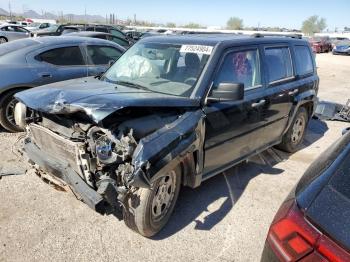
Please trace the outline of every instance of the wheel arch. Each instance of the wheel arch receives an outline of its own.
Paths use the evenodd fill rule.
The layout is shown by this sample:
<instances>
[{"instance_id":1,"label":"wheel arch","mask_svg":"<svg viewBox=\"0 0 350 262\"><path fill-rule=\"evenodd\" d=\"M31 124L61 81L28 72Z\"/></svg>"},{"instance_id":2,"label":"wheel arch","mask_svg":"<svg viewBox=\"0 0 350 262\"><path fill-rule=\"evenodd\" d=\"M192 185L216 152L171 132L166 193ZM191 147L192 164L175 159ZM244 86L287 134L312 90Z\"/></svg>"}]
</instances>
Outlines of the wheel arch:
<instances>
[{"instance_id":1,"label":"wheel arch","mask_svg":"<svg viewBox=\"0 0 350 262\"><path fill-rule=\"evenodd\" d=\"M16 90L18 90L18 92L23 91L34 87L28 86L11 86L9 87L8 87L4 89L0 90L0 101L2 101L2 98L7 95L7 94L12 92Z\"/></svg>"}]
</instances>

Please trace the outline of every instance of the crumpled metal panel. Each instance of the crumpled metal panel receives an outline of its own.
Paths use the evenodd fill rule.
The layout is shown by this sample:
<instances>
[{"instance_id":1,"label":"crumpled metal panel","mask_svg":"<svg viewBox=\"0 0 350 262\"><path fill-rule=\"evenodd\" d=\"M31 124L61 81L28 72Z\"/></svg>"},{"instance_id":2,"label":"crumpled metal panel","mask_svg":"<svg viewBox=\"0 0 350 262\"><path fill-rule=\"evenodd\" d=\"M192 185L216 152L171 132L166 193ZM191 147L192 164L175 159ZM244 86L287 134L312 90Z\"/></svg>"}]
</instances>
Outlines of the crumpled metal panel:
<instances>
[{"instance_id":1,"label":"crumpled metal panel","mask_svg":"<svg viewBox=\"0 0 350 262\"><path fill-rule=\"evenodd\" d=\"M126 107L199 107L199 101L191 98L174 96L127 87L110 83L90 77L59 82L27 90L16 94L15 97L28 107L37 111L54 114L69 114L77 112L84 112L94 122L98 124L108 116L113 113Z\"/></svg>"},{"instance_id":2,"label":"crumpled metal panel","mask_svg":"<svg viewBox=\"0 0 350 262\"><path fill-rule=\"evenodd\" d=\"M323 101L319 102L317 105L315 112L315 116L322 120L334 120L350 122L350 98L345 105L338 104L333 102Z\"/></svg>"},{"instance_id":3,"label":"crumpled metal panel","mask_svg":"<svg viewBox=\"0 0 350 262\"><path fill-rule=\"evenodd\" d=\"M178 119L170 124L165 126L159 130L140 140L138 145L134 152L132 164L134 165L137 174L139 170L147 170L145 174L146 174L148 181L163 168L176 159L181 160L180 158L186 154L198 150L203 150L203 146L205 129L204 119L205 115L203 111L199 109L199 110L187 112Z\"/></svg>"}]
</instances>

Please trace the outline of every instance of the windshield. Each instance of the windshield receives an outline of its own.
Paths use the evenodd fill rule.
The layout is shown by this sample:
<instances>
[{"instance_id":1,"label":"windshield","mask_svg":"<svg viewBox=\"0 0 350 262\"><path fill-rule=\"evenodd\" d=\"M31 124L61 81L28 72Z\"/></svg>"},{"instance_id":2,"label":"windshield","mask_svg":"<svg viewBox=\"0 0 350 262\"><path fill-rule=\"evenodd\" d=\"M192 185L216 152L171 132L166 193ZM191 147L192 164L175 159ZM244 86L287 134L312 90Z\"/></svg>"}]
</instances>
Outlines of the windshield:
<instances>
[{"instance_id":1,"label":"windshield","mask_svg":"<svg viewBox=\"0 0 350 262\"><path fill-rule=\"evenodd\" d=\"M338 47L339 46L350 46L350 40L342 40L336 43Z\"/></svg>"},{"instance_id":2,"label":"windshield","mask_svg":"<svg viewBox=\"0 0 350 262\"><path fill-rule=\"evenodd\" d=\"M201 73L209 58L213 48L212 46L183 45L152 43L137 43L126 52L105 74L101 79L102 80L145 90L179 96L189 97Z\"/></svg>"},{"instance_id":3,"label":"windshield","mask_svg":"<svg viewBox=\"0 0 350 262\"><path fill-rule=\"evenodd\" d=\"M320 37L315 37L311 38L311 41L315 41L316 42L317 41L318 42L322 41L322 38Z\"/></svg>"},{"instance_id":4,"label":"windshield","mask_svg":"<svg viewBox=\"0 0 350 262\"><path fill-rule=\"evenodd\" d=\"M56 25L52 25L44 29L41 30L43 31L52 32L56 32L59 26L60 25L54 24Z\"/></svg>"},{"instance_id":5,"label":"windshield","mask_svg":"<svg viewBox=\"0 0 350 262\"><path fill-rule=\"evenodd\" d=\"M32 23L28 26L31 27L38 27L42 24L38 23Z\"/></svg>"}]
</instances>

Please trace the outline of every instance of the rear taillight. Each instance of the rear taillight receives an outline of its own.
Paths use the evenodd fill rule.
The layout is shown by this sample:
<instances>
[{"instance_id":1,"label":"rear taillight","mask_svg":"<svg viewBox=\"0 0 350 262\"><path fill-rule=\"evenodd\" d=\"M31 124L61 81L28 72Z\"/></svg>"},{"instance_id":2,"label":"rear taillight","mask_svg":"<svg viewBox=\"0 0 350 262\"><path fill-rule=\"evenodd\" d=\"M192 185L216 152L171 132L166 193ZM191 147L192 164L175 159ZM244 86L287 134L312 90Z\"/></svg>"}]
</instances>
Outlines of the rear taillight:
<instances>
[{"instance_id":1,"label":"rear taillight","mask_svg":"<svg viewBox=\"0 0 350 262\"><path fill-rule=\"evenodd\" d=\"M350 254L330 239L326 236L325 235L321 236L318 242L318 247L317 245L318 252L329 259L329 261L341 262L346 261L350 261Z\"/></svg>"},{"instance_id":2,"label":"rear taillight","mask_svg":"<svg viewBox=\"0 0 350 262\"><path fill-rule=\"evenodd\" d=\"M267 241L274 252L278 257L280 261L298 261L302 260L309 261L350 261L350 254L348 253L327 237L321 233L307 221L302 213L294 201L288 201L282 206L269 230Z\"/></svg>"}]
</instances>

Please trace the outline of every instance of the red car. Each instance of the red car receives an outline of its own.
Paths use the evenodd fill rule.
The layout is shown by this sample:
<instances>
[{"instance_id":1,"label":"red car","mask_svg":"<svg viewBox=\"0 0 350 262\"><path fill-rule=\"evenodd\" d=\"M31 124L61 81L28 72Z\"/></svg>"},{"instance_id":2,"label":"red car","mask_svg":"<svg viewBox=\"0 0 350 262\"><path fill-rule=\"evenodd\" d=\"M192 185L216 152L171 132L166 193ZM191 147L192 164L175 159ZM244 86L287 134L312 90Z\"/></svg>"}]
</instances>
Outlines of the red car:
<instances>
[{"instance_id":1,"label":"red car","mask_svg":"<svg viewBox=\"0 0 350 262\"><path fill-rule=\"evenodd\" d=\"M332 51L332 43L329 37L311 37L309 41L311 46L314 53L319 53L328 52Z\"/></svg>"},{"instance_id":2,"label":"red car","mask_svg":"<svg viewBox=\"0 0 350 262\"><path fill-rule=\"evenodd\" d=\"M350 131L348 130L344 135L318 158L309 168L305 173L295 188L287 198L278 211L270 227L261 260L263 262L286 261L310 261L314 262L323 261L331 261L342 262L350 261Z\"/></svg>"}]
</instances>

